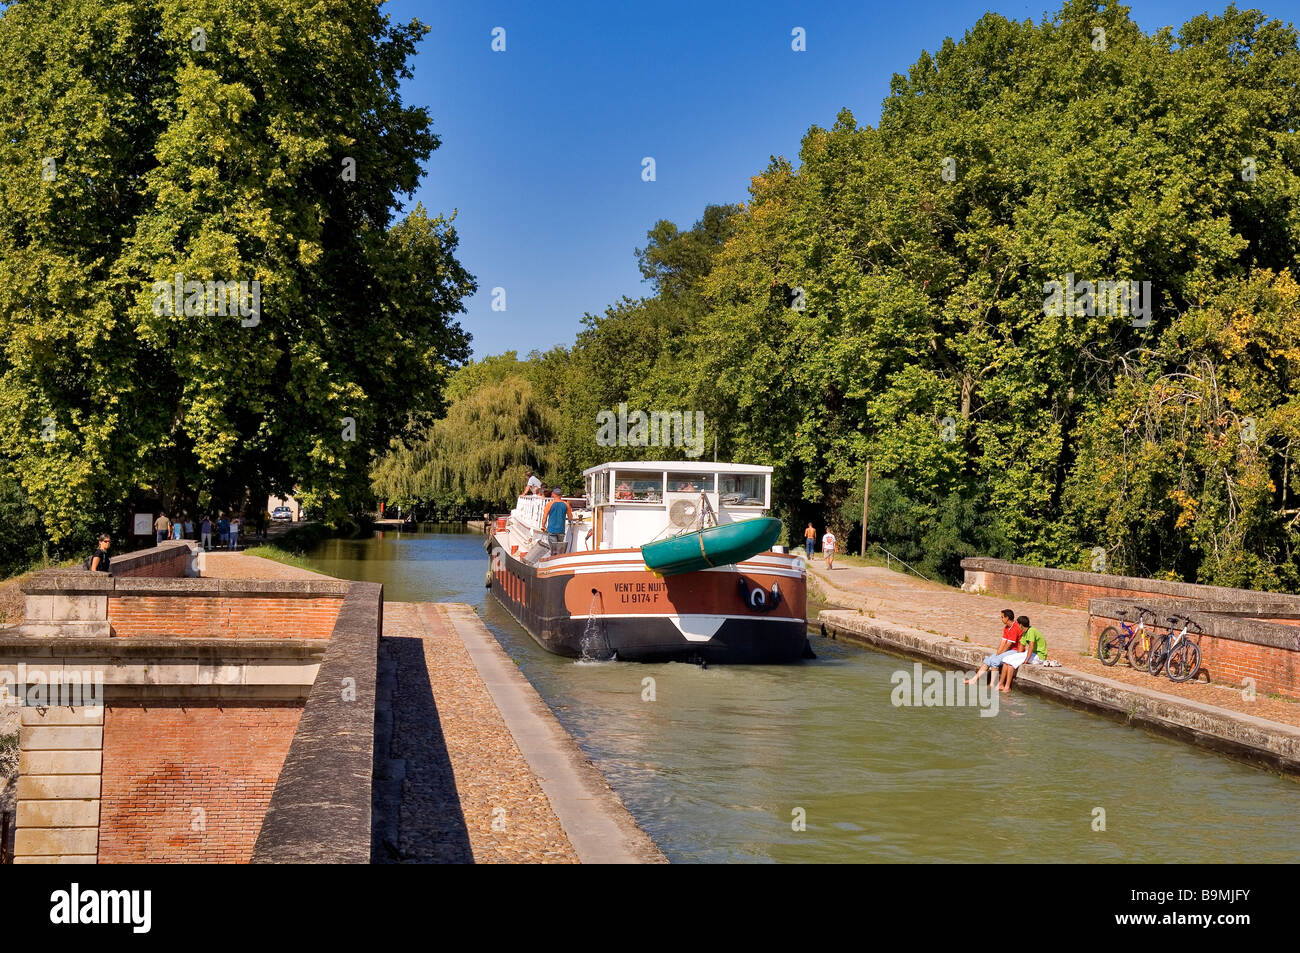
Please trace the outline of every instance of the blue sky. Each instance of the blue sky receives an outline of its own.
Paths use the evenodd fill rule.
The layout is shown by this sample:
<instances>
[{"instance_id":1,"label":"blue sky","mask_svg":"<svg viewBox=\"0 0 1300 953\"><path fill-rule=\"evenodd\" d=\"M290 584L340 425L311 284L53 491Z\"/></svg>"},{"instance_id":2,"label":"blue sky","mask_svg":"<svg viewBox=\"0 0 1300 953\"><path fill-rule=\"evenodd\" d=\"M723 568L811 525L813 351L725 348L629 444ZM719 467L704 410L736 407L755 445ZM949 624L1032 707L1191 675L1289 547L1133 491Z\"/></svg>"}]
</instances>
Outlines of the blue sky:
<instances>
[{"instance_id":1,"label":"blue sky","mask_svg":"<svg viewBox=\"0 0 1300 953\"><path fill-rule=\"evenodd\" d=\"M390 0L383 9L398 22L417 17L432 29L419 48L403 98L429 109L443 145L432 155L416 197L433 213L457 212L461 260L479 282L461 323L472 334L474 357L572 343L584 312L598 313L621 297L647 294L633 250L645 244L645 232L661 217L689 228L709 203L745 201L750 177L763 169L772 155L794 156L809 125L830 126L841 108L849 107L860 124L876 124L893 73L905 73L923 49L936 50L946 35L958 38L985 12L1038 21L1060 2L868 2L782 3L763 0L730 3L609 0L605 3L524 2L488 3ZM1227 7L1188 0L1133 0L1132 16L1147 32ZM1291 0L1251 3L1275 17L1294 19ZM656 181L642 181L642 158L655 158ZM806 52L791 50L793 28L806 30ZM505 311L492 310L492 288L505 288ZM495 27L505 28L505 52L491 50Z\"/></svg>"}]
</instances>

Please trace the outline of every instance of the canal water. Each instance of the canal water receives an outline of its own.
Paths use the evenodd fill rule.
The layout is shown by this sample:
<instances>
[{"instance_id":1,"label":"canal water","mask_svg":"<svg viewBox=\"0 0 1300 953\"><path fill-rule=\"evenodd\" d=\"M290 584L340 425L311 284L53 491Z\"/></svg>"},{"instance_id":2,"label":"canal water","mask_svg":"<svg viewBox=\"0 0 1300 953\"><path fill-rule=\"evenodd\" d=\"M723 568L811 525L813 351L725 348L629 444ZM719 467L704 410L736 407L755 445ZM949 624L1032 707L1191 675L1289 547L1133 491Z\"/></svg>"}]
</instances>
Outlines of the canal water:
<instances>
[{"instance_id":1,"label":"canal water","mask_svg":"<svg viewBox=\"0 0 1300 953\"><path fill-rule=\"evenodd\" d=\"M1294 863L1300 860L1300 783L1093 715L1017 693L1003 699L996 717L981 717L976 707L894 706L898 679L912 675L914 662L813 636L817 660L785 667L697 667L685 664L580 663L547 653L485 592L487 561L480 534L462 532L385 533L366 540L327 540L309 558L318 570L338 577L383 583L388 601L459 601L472 605L661 849L673 862L1213 862Z\"/></svg>"}]
</instances>

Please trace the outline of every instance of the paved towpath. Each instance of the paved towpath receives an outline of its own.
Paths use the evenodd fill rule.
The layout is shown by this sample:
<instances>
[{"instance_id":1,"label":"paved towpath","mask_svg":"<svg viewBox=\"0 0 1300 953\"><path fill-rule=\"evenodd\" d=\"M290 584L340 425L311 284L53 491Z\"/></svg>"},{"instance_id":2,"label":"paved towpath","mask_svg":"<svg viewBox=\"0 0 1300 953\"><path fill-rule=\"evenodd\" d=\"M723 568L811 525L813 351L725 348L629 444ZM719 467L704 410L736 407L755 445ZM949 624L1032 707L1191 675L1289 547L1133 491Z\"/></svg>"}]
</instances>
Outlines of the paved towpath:
<instances>
[{"instance_id":1,"label":"paved towpath","mask_svg":"<svg viewBox=\"0 0 1300 953\"><path fill-rule=\"evenodd\" d=\"M1027 616L1047 639L1049 657L1059 659L1065 667L1091 675L1294 726L1300 726L1300 703L1256 695L1248 701L1240 687L1212 684L1201 681L1180 684L1129 669L1125 659L1112 667L1103 666L1094 655L1083 655L1088 621L1087 611L975 594L882 567L841 565L827 571L821 558L814 557L808 564L810 580L833 606L860 610L864 616L995 648L1001 637L1000 610L1005 607Z\"/></svg>"},{"instance_id":2,"label":"paved towpath","mask_svg":"<svg viewBox=\"0 0 1300 953\"><path fill-rule=\"evenodd\" d=\"M387 671L390 689L380 689L380 706L388 694L393 722L385 764L380 764L380 777L396 782L379 814L390 818L381 859L399 862L578 862L577 853L478 674L466 648L439 605L390 603L385 605L384 635L381 644L381 680Z\"/></svg>"}]
</instances>

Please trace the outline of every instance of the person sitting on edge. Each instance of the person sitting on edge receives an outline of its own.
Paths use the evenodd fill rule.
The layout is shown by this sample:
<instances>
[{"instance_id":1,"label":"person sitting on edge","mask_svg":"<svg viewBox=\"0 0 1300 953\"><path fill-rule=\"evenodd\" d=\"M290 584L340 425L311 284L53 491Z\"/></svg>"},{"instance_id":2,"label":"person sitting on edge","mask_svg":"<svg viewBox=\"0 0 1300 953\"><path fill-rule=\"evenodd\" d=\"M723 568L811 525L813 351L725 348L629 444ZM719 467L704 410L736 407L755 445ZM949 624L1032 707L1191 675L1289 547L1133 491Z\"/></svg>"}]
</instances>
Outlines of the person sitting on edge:
<instances>
[{"instance_id":1,"label":"person sitting on edge","mask_svg":"<svg viewBox=\"0 0 1300 953\"><path fill-rule=\"evenodd\" d=\"M804 533L805 541L806 554L808 558L812 557L814 553L816 536L816 532L813 524L809 523Z\"/></svg>"},{"instance_id":2,"label":"person sitting on edge","mask_svg":"<svg viewBox=\"0 0 1300 953\"><path fill-rule=\"evenodd\" d=\"M551 556L563 554L566 548L567 530L567 524L569 517L569 505L562 498L562 494L560 488L553 488L552 493L552 498L546 505L543 513L542 522L547 533Z\"/></svg>"},{"instance_id":3,"label":"person sitting on edge","mask_svg":"<svg viewBox=\"0 0 1300 953\"><path fill-rule=\"evenodd\" d=\"M525 495L531 495L540 494L542 487L541 481L530 468L526 472L527 477Z\"/></svg>"},{"instance_id":4,"label":"person sitting on edge","mask_svg":"<svg viewBox=\"0 0 1300 953\"><path fill-rule=\"evenodd\" d=\"M1003 661L999 690L1010 693L1015 671L1026 662L1032 665L1041 664L1046 658L1046 641L1041 632L1031 626L1028 617L1022 615L1017 621L1024 630L1019 645L1022 650L1008 655Z\"/></svg>"},{"instance_id":5,"label":"person sitting on edge","mask_svg":"<svg viewBox=\"0 0 1300 953\"><path fill-rule=\"evenodd\" d=\"M1002 661L1006 656L1016 651L1023 629L1015 620L1014 611L1010 609L1002 609L1001 614L1003 625L1002 639L996 652L986 657L974 676L965 680L965 684L972 684L992 669L999 668Z\"/></svg>"}]
</instances>

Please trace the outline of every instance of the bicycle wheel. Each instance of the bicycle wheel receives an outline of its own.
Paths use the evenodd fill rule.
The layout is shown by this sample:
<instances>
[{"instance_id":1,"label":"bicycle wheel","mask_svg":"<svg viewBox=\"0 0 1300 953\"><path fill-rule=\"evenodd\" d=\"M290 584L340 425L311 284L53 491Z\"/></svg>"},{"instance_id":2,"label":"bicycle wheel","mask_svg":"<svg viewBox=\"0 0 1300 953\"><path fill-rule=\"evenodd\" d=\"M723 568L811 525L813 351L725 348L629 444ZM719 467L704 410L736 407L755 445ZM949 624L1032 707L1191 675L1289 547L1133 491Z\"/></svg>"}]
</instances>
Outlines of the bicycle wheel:
<instances>
[{"instance_id":1,"label":"bicycle wheel","mask_svg":"<svg viewBox=\"0 0 1300 953\"><path fill-rule=\"evenodd\" d=\"M1167 675L1173 682L1185 682L1195 677L1199 670L1200 664L1200 655L1198 646L1185 640L1171 652L1166 660L1165 669Z\"/></svg>"},{"instance_id":2,"label":"bicycle wheel","mask_svg":"<svg viewBox=\"0 0 1300 953\"><path fill-rule=\"evenodd\" d=\"M1123 647L1119 633L1114 626L1108 626L1100 634L1097 647L1097 656L1104 666L1112 666L1116 664L1123 653Z\"/></svg>"},{"instance_id":3,"label":"bicycle wheel","mask_svg":"<svg viewBox=\"0 0 1300 953\"><path fill-rule=\"evenodd\" d=\"M1163 673L1164 668L1169 652L1169 637L1165 635L1160 637L1153 645L1147 663L1148 672L1153 676L1158 676Z\"/></svg>"},{"instance_id":4,"label":"bicycle wheel","mask_svg":"<svg viewBox=\"0 0 1300 953\"><path fill-rule=\"evenodd\" d=\"M1150 638L1142 634L1137 634L1130 640L1127 650L1127 656L1131 669L1136 671L1146 670L1151 644Z\"/></svg>"}]
</instances>

